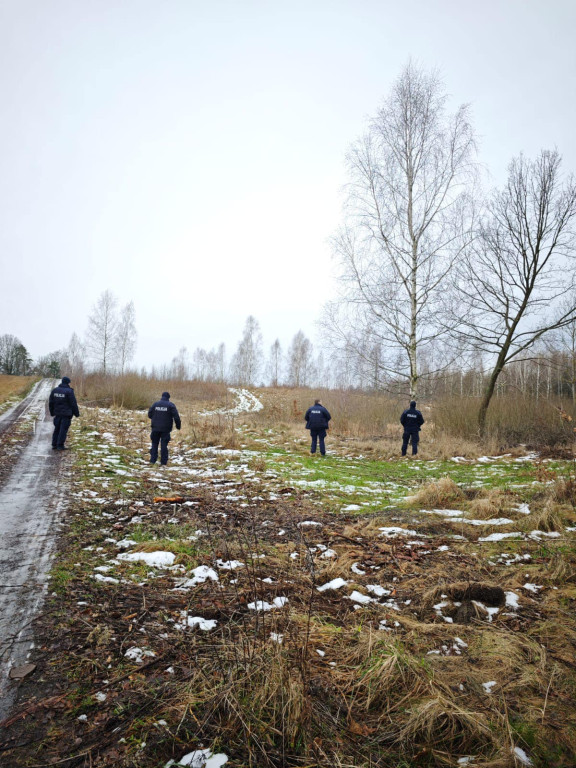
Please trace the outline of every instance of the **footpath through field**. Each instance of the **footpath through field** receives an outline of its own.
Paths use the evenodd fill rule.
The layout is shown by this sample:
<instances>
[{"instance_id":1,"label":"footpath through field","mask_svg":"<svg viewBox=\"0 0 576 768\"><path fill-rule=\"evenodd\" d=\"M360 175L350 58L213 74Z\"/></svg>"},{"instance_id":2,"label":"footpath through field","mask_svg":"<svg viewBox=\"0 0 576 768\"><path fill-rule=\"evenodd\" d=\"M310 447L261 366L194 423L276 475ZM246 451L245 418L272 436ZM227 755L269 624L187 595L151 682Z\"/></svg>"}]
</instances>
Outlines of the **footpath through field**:
<instances>
[{"instance_id":1,"label":"footpath through field","mask_svg":"<svg viewBox=\"0 0 576 768\"><path fill-rule=\"evenodd\" d=\"M53 455L50 438L51 424L45 405L52 385L52 380L40 381L23 401L0 417L0 433L4 435L21 426L18 422L25 418L27 431L32 430L32 437L12 466L10 456L2 457L8 473L5 483L0 487L0 721L6 716L14 701L15 691L11 677L18 676L32 646L31 622L39 611L45 594L48 571L56 530L55 525L61 505L61 496L58 485L58 465L62 455Z\"/></svg>"}]
</instances>

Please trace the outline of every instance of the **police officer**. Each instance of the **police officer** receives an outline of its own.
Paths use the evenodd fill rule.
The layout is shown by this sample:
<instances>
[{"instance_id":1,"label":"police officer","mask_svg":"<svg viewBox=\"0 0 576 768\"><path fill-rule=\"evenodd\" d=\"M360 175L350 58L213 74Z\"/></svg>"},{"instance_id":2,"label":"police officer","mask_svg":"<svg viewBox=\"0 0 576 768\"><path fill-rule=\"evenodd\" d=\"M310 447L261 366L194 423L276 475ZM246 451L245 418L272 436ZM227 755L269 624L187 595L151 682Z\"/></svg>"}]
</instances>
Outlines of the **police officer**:
<instances>
[{"instance_id":1,"label":"police officer","mask_svg":"<svg viewBox=\"0 0 576 768\"><path fill-rule=\"evenodd\" d=\"M306 429L310 430L311 438L311 454L315 454L318 440L320 445L320 452L323 457L325 454L325 441L326 433L329 427L329 423L331 416L327 409L322 405L320 400L316 398L315 404L308 409L305 415L306 425Z\"/></svg>"},{"instance_id":2,"label":"police officer","mask_svg":"<svg viewBox=\"0 0 576 768\"><path fill-rule=\"evenodd\" d=\"M51 391L49 398L49 410L50 414L53 418L54 428L52 439L52 446L53 450L63 450L66 448L65 443L67 435L73 416L78 417L80 416L79 410L75 396L74 391L70 386L71 381L69 377L64 376L58 386Z\"/></svg>"},{"instance_id":3,"label":"police officer","mask_svg":"<svg viewBox=\"0 0 576 768\"><path fill-rule=\"evenodd\" d=\"M404 428L402 448L402 456L406 455L408 443L411 441L412 445L412 455L417 455L418 450L419 434L421 425L425 422L421 412L416 409L416 401L410 401L410 407L403 412L400 418L400 422Z\"/></svg>"},{"instance_id":4,"label":"police officer","mask_svg":"<svg viewBox=\"0 0 576 768\"><path fill-rule=\"evenodd\" d=\"M170 394L167 392L163 392L160 401L153 403L148 412L148 416L151 420L151 439L152 443L150 451L150 463L156 463L158 456L158 447L160 442L160 461L161 465L166 465L168 461L168 443L170 440L170 434L174 423L179 431L181 427L181 420L177 408L170 400Z\"/></svg>"}]
</instances>

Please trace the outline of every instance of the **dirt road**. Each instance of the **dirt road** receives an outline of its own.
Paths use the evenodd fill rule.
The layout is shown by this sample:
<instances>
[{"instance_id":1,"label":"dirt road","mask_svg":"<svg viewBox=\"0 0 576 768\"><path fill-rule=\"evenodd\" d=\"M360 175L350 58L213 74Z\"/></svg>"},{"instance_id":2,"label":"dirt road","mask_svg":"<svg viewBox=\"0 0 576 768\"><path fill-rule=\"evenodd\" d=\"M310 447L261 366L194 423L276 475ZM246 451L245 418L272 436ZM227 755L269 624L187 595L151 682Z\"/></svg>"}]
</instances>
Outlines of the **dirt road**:
<instances>
[{"instance_id":1,"label":"dirt road","mask_svg":"<svg viewBox=\"0 0 576 768\"><path fill-rule=\"evenodd\" d=\"M0 437L17 427L22 428L20 420L27 419L32 435L26 447L16 460L0 490L0 721L6 716L15 699L15 685L8 675L25 662L32 646L31 622L40 610L45 594L48 569L57 531L57 522L62 503L62 495L58 481L58 467L63 458L61 452L52 452L50 439L52 426L46 406L48 395L53 384L52 380L42 380L22 402L0 417Z\"/></svg>"}]
</instances>

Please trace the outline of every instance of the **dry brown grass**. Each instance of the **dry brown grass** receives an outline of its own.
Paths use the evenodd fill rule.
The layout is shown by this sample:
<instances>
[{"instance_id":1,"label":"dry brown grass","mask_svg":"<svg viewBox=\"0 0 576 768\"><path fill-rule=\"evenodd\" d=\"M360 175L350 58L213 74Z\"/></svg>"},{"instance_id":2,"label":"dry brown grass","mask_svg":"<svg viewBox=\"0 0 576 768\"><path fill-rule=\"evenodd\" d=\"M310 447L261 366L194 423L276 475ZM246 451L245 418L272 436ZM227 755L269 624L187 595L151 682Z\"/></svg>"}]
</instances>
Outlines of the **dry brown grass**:
<instances>
[{"instance_id":1,"label":"dry brown grass","mask_svg":"<svg viewBox=\"0 0 576 768\"><path fill-rule=\"evenodd\" d=\"M399 741L431 749L438 749L449 754L473 754L477 752L495 751L496 743L496 735L484 712L463 707L451 699L439 693L435 696L424 698L412 706L409 711L409 717L399 733Z\"/></svg>"},{"instance_id":2,"label":"dry brown grass","mask_svg":"<svg viewBox=\"0 0 576 768\"><path fill-rule=\"evenodd\" d=\"M1 374L0 377L0 403L12 397L23 396L30 388L34 382L38 380L38 377L30 376L14 376Z\"/></svg>"},{"instance_id":3,"label":"dry brown grass","mask_svg":"<svg viewBox=\"0 0 576 768\"><path fill-rule=\"evenodd\" d=\"M566 511L564 507L552 500L548 500L545 504L543 508L533 510L530 515L526 515L522 520L518 521L518 527L523 531L538 530L546 532L550 532L554 531L559 532L563 531L565 526L565 517Z\"/></svg>"},{"instance_id":4,"label":"dry brown grass","mask_svg":"<svg viewBox=\"0 0 576 768\"><path fill-rule=\"evenodd\" d=\"M424 486L414 495L407 498L407 502L421 507L442 508L449 508L457 504L461 504L466 501L466 496L463 490L448 476L444 476L438 480L430 483Z\"/></svg>"},{"instance_id":5,"label":"dry brown grass","mask_svg":"<svg viewBox=\"0 0 576 768\"><path fill-rule=\"evenodd\" d=\"M469 503L469 509L472 516L477 519L488 519L503 516L508 516L511 508L513 499L509 493L498 488L486 490L481 489Z\"/></svg>"},{"instance_id":6,"label":"dry brown grass","mask_svg":"<svg viewBox=\"0 0 576 768\"><path fill-rule=\"evenodd\" d=\"M134 410L148 409L151 404L160 398L163 391L169 391L172 399L179 409L193 402L197 410L206 404L212 409L225 406L228 398L228 387L224 384L211 382L174 380L170 381L148 378L131 373L123 376L104 376L100 374L90 374L72 382L78 398L83 400L88 405L95 405L109 407L121 407Z\"/></svg>"}]
</instances>

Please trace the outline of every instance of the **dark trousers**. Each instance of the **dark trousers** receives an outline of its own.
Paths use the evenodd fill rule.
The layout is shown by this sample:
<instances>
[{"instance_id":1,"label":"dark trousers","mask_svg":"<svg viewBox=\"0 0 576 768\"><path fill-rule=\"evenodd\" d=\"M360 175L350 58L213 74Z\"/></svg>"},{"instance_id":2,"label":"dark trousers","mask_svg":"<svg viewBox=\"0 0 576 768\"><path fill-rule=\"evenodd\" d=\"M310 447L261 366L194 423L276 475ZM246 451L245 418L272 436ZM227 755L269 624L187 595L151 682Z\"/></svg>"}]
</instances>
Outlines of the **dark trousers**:
<instances>
[{"instance_id":1,"label":"dark trousers","mask_svg":"<svg viewBox=\"0 0 576 768\"><path fill-rule=\"evenodd\" d=\"M72 420L72 416L55 416L53 419L54 429L52 439L52 447L54 448L63 447L66 440L67 434Z\"/></svg>"},{"instance_id":2,"label":"dark trousers","mask_svg":"<svg viewBox=\"0 0 576 768\"><path fill-rule=\"evenodd\" d=\"M417 432L404 431L403 437L402 450L402 456L406 455L408 443L409 443L411 439L412 446L412 455L416 455L418 451L419 433Z\"/></svg>"},{"instance_id":3,"label":"dark trousers","mask_svg":"<svg viewBox=\"0 0 576 768\"><path fill-rule=\"evenodd\" d=\"M160 462L162 465L166 465L168 461L168 443L170 440L170 432L156 431L151 431L151 439L152 443L150 451L150 459L151 463L156 463L158 456L158 448L160 443Z\"/></svg>"},{"instance_id":4,"label":"dark trousers","mask_svg":"<svg viewBox=\"0 0 576 768\"><path fill-rule=\"evenodd\" d=\"M317 442L319 439L319 443L320 451L321 455L325 455L325 444L326 430L324 429L318 430L312 429L310 430L311 438L311 453L313 454L316 452Z\"/></svg>"}]
</instances>

